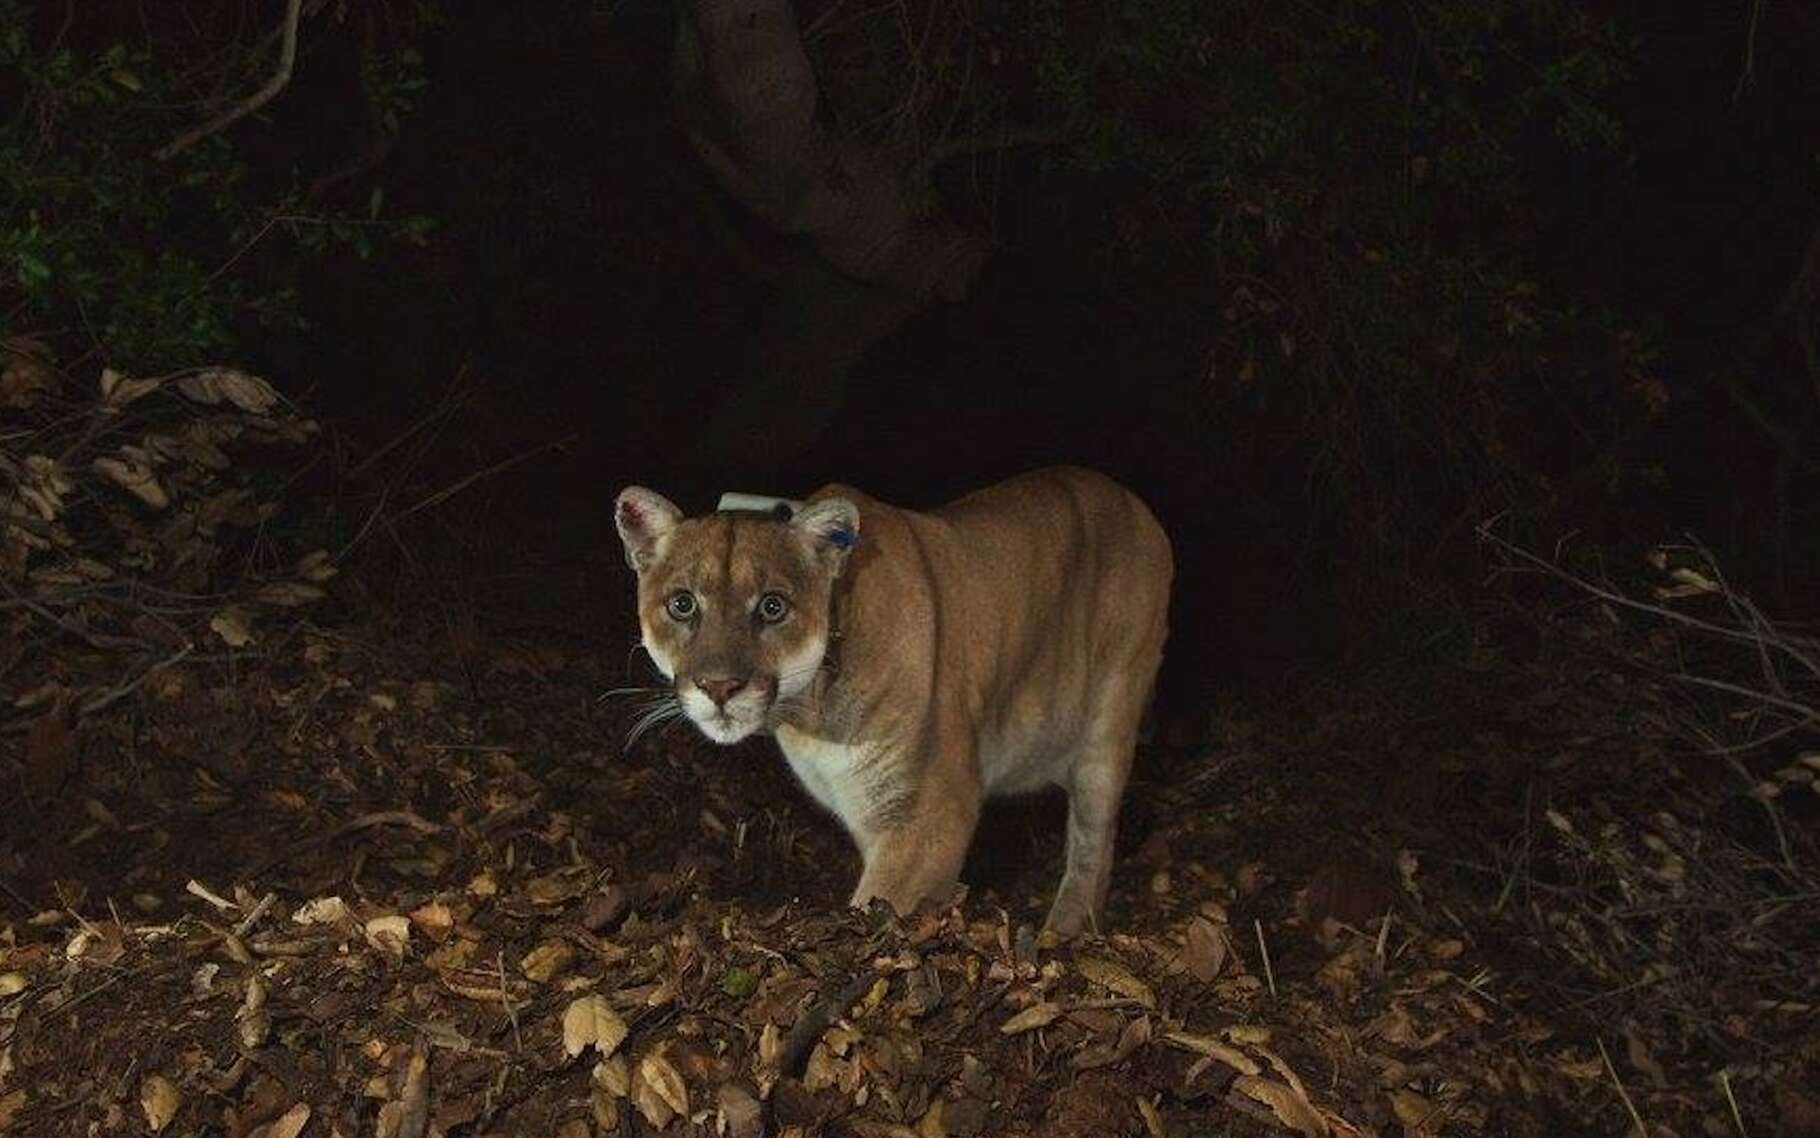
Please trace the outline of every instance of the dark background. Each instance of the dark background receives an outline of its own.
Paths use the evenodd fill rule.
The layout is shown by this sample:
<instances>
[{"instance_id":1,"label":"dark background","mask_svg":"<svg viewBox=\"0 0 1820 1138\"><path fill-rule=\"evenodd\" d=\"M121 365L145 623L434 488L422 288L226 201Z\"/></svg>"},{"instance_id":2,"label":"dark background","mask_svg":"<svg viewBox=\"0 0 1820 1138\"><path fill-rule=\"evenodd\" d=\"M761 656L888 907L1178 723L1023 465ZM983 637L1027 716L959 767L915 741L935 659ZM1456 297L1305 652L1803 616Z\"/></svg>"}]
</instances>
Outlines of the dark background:
<instances>
[{"instance_id":1,"label":"dark background","mask_svg":"<svg viewBox=\"0 0 1820 1138\"><path fill-rule=\"evenodd\" d=\"M446 3L312 9L294 79L275 101L222 136L246 164L248 193L300 183L310 210L359 210L383 186L387 212L424 213L437 223L426 244L302 251L277 233L237 263L239 273L292 279L304 328L238 324L236 356L306 402L354 457L386 445L457 389L465 394L409 476L429 488L519 454L531 456L414 520L444 532L468 530L472 557L549 559L611 610L625 600L607 506L622 484L640 481L698 510L728 487L797 495L836 477L903 505L931 505L1021 469L1061 461L1104 467L1150 500L1176 539L1181 572L1169 684L1192 700L1226 682L1276 679L1397 648L1434 653L1483 570L1472 527L1496 515L1545 550L1567 535L1623 568L1649 543L1697 534L1767 601L1803 612L1814 565L1815 404L1813 240L1820 217L1820 101L1812 96L1820 22L1801 4L1347 5L1284 14L1158 1L1119 12L1069 2L935 5L900 20L991 72L934 107L962 126L1053 131L935 167L934 208L990 241L990 258L963 300L911 304L859 335L880 305L726 195L690 149L670 82L677 9L652 2ZM126 5L45 6L35 33L93 47L142 35L164 63L190 62L265 35L279 14L257 5L183 4L148 17ZM909 65L899 25L806 0L800 21L832 29L810 45L833 129L866 137L868 106L890 104ZM376 132L368 68L408 50L424 83L394 129ZM351 527L363 493L318 470Z\"/></svg>"}]
</instances>

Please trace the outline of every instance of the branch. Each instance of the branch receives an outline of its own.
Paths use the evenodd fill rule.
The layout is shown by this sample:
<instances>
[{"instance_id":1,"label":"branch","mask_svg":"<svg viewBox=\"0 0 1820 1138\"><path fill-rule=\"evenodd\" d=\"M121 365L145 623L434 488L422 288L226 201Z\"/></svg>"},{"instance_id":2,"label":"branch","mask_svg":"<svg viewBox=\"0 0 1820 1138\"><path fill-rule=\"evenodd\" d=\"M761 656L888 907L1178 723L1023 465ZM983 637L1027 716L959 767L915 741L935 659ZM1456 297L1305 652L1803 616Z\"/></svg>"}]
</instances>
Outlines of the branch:
<instances>
[{"instance_id":1,"label":"branch","mask_svg":"<svg viewBox=\"0 0 1820 1138\"><path fill-rule=\"evenodd\" d=\"M1030 127L1018 129L1003 130L993 134L946 140L933 146L917 165L917 174L925 179L941 165L957 159L1020 147L1050 147L1066 141L1071 133L1067 129L1051 127Z\"/></svg>"},{"instance_id":2,"label":"branch","mask_svg":"<svg viewBox=\"0 0 1820 1138\"><path fill-rule=\"evenodd\" d=\"M1481 522L1476 531L1482 540L1535 570L1563 581L1597 599L1619 607L1650 614L1716 638L1761 649L1772 648L1784 654L1815 677L1820 679L1820 660L1808 654L1817 646L1814 639L1777 630L1773 637L1731 628L1700 619L1667 607L1638 600L1574 575L1555 564L1495 534L1491 529L1497 518Z\"/></svg>"},{"instance_id":3,"label":"branch","mask_svg":"<svg viewBox=\"0 0 1820 1138\"><path fill-rule=\"evenodd\" d=\"M227 109L198 127L186 132L153 153L159 161L167 160L205 138L222 130L242 118L258 110L278 94L291 80L295 61L302 0L287 0L278 68L266 84L246 100Z\"/></svg>"}]
</instances>

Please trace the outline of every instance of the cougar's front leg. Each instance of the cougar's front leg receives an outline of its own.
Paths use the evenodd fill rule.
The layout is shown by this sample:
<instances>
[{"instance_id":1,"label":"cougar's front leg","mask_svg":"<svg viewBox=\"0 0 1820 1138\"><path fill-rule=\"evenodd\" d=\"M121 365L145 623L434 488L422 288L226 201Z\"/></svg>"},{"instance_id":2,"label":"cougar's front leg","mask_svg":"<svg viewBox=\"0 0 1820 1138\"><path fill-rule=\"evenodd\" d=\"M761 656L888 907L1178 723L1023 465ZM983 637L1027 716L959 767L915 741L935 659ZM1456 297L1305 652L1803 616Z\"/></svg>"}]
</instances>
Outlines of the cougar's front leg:
<instances>
[{"instance_id":1,"label":"cougar's front leg","mask_svg":"<svg viewBox=\"0 0 1820 1138\"><path fill-rule=\"evenodd\" d=\"M863 873L849 904L861 908L875 898L882 898L901 914L910 914L923 900L945 901L957 882L979 816L982 794L976 783L956 785L945 779L940 785L924 784L912 806L899 818L893 819L862 841Z\"/></svg>"}]
</instances>

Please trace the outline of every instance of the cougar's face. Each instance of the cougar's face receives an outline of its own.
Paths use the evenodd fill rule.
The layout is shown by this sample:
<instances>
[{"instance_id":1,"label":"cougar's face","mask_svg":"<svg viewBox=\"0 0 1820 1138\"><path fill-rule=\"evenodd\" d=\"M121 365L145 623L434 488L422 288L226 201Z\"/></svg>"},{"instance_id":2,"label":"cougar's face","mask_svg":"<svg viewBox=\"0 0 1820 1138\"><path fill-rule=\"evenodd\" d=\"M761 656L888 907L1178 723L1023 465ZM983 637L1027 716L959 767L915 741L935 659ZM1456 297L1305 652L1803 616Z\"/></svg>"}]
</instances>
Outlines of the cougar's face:
<instances>
[{"instance_id":1,"label":"cougar's face","mask_svg":"<svg viewBox=\"0 0 1820 1138\"><path fill-rule=\"evenodd\" d=\"M658 668L670 679L685 713L711 741L729 745L770 727L781 702L802 694L813 682L829 642L829 598L842 558L829 556L824 533L803 524L758 514L729 512L691 519L670 518L629 491L621 495L618 518L631 563L638 572L638 611L643 643Z\"/></svg>"}]
</instances>

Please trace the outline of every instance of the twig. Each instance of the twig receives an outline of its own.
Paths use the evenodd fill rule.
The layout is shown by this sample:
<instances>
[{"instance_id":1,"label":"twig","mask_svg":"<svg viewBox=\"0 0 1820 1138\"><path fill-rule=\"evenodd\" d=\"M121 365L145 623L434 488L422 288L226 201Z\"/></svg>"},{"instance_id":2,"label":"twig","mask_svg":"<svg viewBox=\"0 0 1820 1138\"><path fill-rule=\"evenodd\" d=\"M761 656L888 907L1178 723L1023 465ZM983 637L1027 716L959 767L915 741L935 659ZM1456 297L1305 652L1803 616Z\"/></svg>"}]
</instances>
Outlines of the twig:
<instances>
[{"instance_id":1,"label":"twig","mask_svg":"<svg viewBox=\"0 0 1820 1138\"><path fill-rule=\"evenodd\" d=\"M148 964L134 969L117 971L106 980L95 987L74 997L67 1002L52 1009L53 1014L67 1015L96 996L129 978L137 976L150 969Z\"/></svg>"},{"instance_id":2,"label":"twig","mask_svg":"<svg viewBox=\"0 0 1820 1138\"><path fill-rule=\"evenodd\" d=\"M362 543L383 514L393 488L389 485L381 490L379 499L357 532L336 554L332 560L337 564L341 563L355 547Z\"/></svg>"},{"instance_id":3,"label":"twig","mask_svg":"<svg viewBox=\"0 0 1820 1138\"><path fill-rule=\"evenodd\" d=\"M361 830L384 825L402 825L425 835L432 835L444 832L448 827L426 820L414 812L406 810L394 810L368 813L299 842L288 849L272 855L249 870L245 876L250 880L298 856Z\"/></svg>"},{"instance_id":4,"label":"twig","mask_svg":"<svg viewBox=\"0 0 1820 1138\"><path fill-rule=\"evenodd\" d=\"M826 28L840 14L846 0L836 0L820 13L802 32L802 40L806 45L819 36Z\"/></svg>"},{"instance_id":5,"label":"twig","mask_svg":"<svg viewBox=\"0 0 1820 1138\"><path fill-rule=\"evenodd\" d=\"M273 892L267 892L233 929L234 937L244 938L252 929L276 903L277 895Z\"/></svg>"},{"instance_id":6,"label":"twig","mask_svg":"<svg viewBox=\"0 0 1820 1138\"><path fill-rule=\"evenodd\" d=\"M932 146L919 164L918 173L925 178L941 165L959 158L1020 147L1043 147L1056 145L1068 140L1069 132L1064 129L1048 127L1031 127L1019 129L1007 129L996 133L946 140Z\"/></svg>"},{"instance_id":7,"label":"twig","mask_svg":"<svg viewBox=\"0 0 1820 1138\"><path fill-rule=\"evenodd\" d=\"M1491 910L1493 914L1501 913L1514 890L1519 874L1526 870L1529 863L1533 833L1532 811L1534 783L1533 779L1526 784L1524 806L1524 838L1521 852L1512 867Z\"/></svg>"},{"instance_id":8,"label":"twig","mask_svg":"<svg viewBox=\"0 0 1820 1138\"><path fill-rule=\"evenodd\" d=\"M503 951L497 951L495 963L498 988L500 999L514 1035L515 1049L519 1052L523 1052L523 1042L518 1018L507 988L507 979L503 962Z\"/></svg>"},{"instance_id":9,"label":"twig","mask_svg":"<svg viewBox=\"0 0 1820 1138\"><path fill-rule=\"evenodd\" d=\"M779 1075L794 1073L823 1034L855 1003L871 988L878 978L869 970L852 979L832 997L823 1000L807 1009L785 1037L780 1047L774 1069Z\"/></svg>"},{"instance_id":10,"label":"twig","mask_svg":"<svg viewBox=\"0 0 1820 1138\"><path fill-rule=\"evenodd\" d=\"M1650 614L1721 639L1754 646L1762 645L1766 638L1693 617L1668 607L1635 599L1572 574L1553 563L1491 532L1492 520L1479 524L1477 531L1481 538L1516 559L1577 588L1596 598L1621 607ZM1820 678L1820 664L1795 647L1810 649L1820 646L1806 637L1780 635L1768 642Z\"/></svg>"},{"instance_id":11,"label":"twig","mask_svg":"<svg viewBox=\"0 0 1820 1138\"><path fill-rule=\"evenodd\" d=\"M1741 1138L1748 1138L1748 1136L1740 1110L1731 1086L1728 1070L1723 1068L1719 1072L1717 1078L1729 1106L1734 1124Z\"/></svg>"},{"instance_id":12,"label":"twig","mask_svg":"<svg viewBox=\"0 0 1820 1138\"><path fill-rule=\"evenodd\" d=\"M386 520L388 525L393 525L422 510L438 505L483 479L505 471L545 451L564 447L578 438L578 434L571 434L560 439L537 446L470 474L435 492Z\"/></svg>"},{"instance_id":13,"label":"twig","mask_svg":"<svg viewBox=\"0 0 1820 1138\"><path fill-rule=\"evenodd\" d=\"M446 418L467 399L462 388L470 366L464 362L449 385L449 392L438 405L346 471L344 477L350 480L357 478L368 468L380 461L389 453L438 420Z\"/></svg>"},{"instance_id":14,"label":"twig","mask_svg":"<svg viewBox=\"0 0 1820 1138\"><path fill-rule=\"evenodd\" d=\"M186 883L185 891L203 900L216 908L220 912L225 913L238 907L235 903L219 895L195 879L191 879Z\"/></svg>"},{"instance_id":15,"label":"twig","mask_svg":"<svg viewBox=\"0 0 1820 1138\"><path fill-rule=\"evenodd\" d=\"M1254 918L1254 930L1260 951L1263 966L1266 976L1268 988L1273 998L1277 996L1277 989L1269 953L1260 920Z\"/></svg>"},{"instance_id":16,"label":"twig","mask_svg":"<svg viewBox=\"0 0 1820 1138\"><path fill-rule=\"evenodd\" d=\"M1734 104L1740 102L1745 90L1754 76L1755 64L1755 49L1762 4L1760 0L1753 0L1751 8L1741 68L1732 96Z\"/></svg>"},{"instance_id":17,"label":"twig","mask_svg":"<svg viewBox=\"0 0 1820 1138\"><path fill-rule=\"evenodd\" d=\"M100 711L134 692L154 675L176 665L191 655L195 646L187 644L172 655L147 667L136 677L114 688L90 697L78 706L77 713L81 717Z\"/></svg>"},{"instance_id":18,"label":"twig","mask_svg":"<svg viewBox=\"0 0 1820 1138\"><path fill-rule=\"evenodd\" d=\"M1627 1091L1616 1072L1604 1043L1602 1037L1595 1037L1602 1059L1623 1104L1631 1117L1638 1135L1647 1138L1649 1131Z\"/></svg>"},{"instance_id":19,"label":"twig","mask_svg":"<svg viewBox=\"0 0 1820 1138\"><path fill-rule=\"evenodd\" d=\"M24 896L4 877L0 877L0 892L4 893L17 903L28 916L37 914L41 909L36 907Z\"/></svg>"},{"instance_id":20,"label":"twig","mask_svg":"<svg viewBox=\"0 0 1820 1138\"><path fill-rule=\"evenodd\" d=\"M1803 725L1820 722L1820 710L1797 701L1786 699L1746 686L1686 673L1673 673L1664 677L1675 682L1708 688L1725 692L1785 710L1800 716Z\"/></svg>"},{"instance_id":21,"label":"twig","mask_svg":"<svg viewBox=\"0 0 1820 1138\"><path fill-rule=\"evenodd\" d=\"M117 637L90 631L74 621L67 620L42 604L8 587L13 596L7 607L15 606L24 608L66 633L86 641L90 646L105 651L120 649L143 649L148 646L139 639L127 637Z\"/></svg>"},{"instance_id":22,"label":"twig","mask_svg":"<svg viewBox=\"0 0 1820 1138\"><path fill-rule=\"evenodd\" d=\"M154 153L154 157L161 161L167 160L205 138L222 130L242 118L258 110L278 94L291 80L295 63L302 0L288 0L283 28L278 67L269 80L250 97L224 111L197 127L184 133Z\"/></svg>"}]
</instances>

